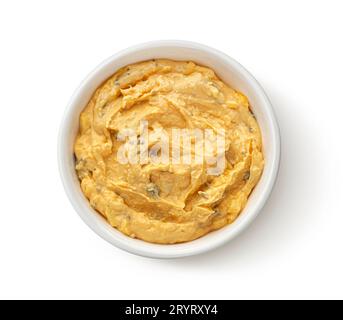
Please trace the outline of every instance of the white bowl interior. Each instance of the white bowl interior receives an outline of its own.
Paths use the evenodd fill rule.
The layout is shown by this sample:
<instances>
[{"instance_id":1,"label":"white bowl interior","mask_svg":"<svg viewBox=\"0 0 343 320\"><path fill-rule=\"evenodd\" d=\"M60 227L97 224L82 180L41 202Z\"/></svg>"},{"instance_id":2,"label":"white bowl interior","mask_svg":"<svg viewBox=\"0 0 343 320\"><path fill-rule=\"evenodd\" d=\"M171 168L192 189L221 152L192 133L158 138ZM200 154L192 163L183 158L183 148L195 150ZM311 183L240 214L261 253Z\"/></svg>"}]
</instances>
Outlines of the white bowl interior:
<instances>
[{"instance_id":1,"label":"white bowl interior","mask_svg":"<svg viewBox=\"0 0 343 320\"><path fill-rule=\"evenodd\" d=\"M195 43L180 41L159 41L140 45L127 49L111 57L95 69L83 82L74 94L66 110L61 126L59 140L59 166L63 183L70 200L76 210L83 220L97 233L103 238L116 246L133 253L145 256L159 258L172 258L192 255L210 250L230 240L240 232L252 221L262 208L269 196L276 178L279 164L280 144L278 127L269 101L257 81L240 65L228 56L214 49ZM137 239L133 239L112 228L103 217L90 207L89 203L81 191L79 182L74 169L73 145L78 131L79 115L91 97L97 87L120 68L126 65L155 58L164 58L176 60L191 60L197 63L212 68L223 81L247 96L261 129L264 149L265 165L264 171L260 181L253 191L245 208L235 222L219 230L210 233L196 240L186 243L171 245L161 245L148 243Z\"/></svg>"}]
</instances>

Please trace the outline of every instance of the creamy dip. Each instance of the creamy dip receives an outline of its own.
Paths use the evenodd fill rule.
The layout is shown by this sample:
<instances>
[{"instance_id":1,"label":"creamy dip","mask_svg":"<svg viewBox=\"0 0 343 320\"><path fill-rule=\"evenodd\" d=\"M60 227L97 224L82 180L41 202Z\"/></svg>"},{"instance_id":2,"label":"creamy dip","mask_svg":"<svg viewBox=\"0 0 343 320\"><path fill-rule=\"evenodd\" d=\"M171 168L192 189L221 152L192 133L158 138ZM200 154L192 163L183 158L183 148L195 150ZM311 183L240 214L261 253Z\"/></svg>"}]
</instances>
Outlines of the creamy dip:
<instances>
[{"instance_id":1,"label":"creamy dip","mask_svg":"<svg viewBox=\"0 0 343 320\"><path fill-rule=\"evenodd\" d=\"M111 225L130 237L138 238L149 242L167 244L190 241L233 222L245 206L249 196L258 182L264 167L260 130L246 97L221 81L211 69L189 62L179 62L167 60L152 60L128 66L119 70L97 89L80 117L80 129L75 143L76 169L81 185L82 191L89 200L92 207L105 217ZM138 131L141 120L147 121L149 134L158 128L166 131L172 141L172 129L210 129L216 132L221 128L225 130L225 139L224 152L225 166L220 174L209 174L206 165L199 163L182 164L146 162L142 163L123 163L118 160L118 151L126 141L118 139L118 134L127 128L133 128ZM152 142L148 142L148 148L159 139L152 135Z\"/></svg>"}]
</instances>

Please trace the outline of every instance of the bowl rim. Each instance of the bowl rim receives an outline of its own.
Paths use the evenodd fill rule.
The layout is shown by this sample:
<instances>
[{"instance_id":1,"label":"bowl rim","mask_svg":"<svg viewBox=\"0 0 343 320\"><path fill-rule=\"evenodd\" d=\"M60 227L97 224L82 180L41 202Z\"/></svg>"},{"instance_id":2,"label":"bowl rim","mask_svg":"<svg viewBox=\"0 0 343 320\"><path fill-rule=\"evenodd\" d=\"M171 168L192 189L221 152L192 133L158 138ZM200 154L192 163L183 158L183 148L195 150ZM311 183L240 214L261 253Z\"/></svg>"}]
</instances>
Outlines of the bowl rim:
<instances>
[{"instance_id":1,"label":"bowl rim","mask_svg":"<svg viewBox=\"0 0 343 320\"><path fill-rule=\"evenodd\" d=\"M102 62L87 75L74 92L67 105L63 114L58 135L57 151L58 165L60 175L64 189L74 209L86 224L97 234L102 238L113 245L130 253L146 257L155 258L178 258L200 254L217 248L230 241L247 228L260 212L269 198L274 187L279 172L281 153L281 142L280 131L272 105L263 88L253 76L238 62L226 54L214 48L196 42L181 40L158 40L143 43L129 47L114 54ZM104 223L96 222L91 215L94 215L90 208L86 209L85 205L81 203L76 197L75 184L70 173L70 168L67 164L67 156L69 153L64 144L70 119L76 106L76 101L89 82L112 62L124 56L131 55L138 51L149 49L159 48L160 47L168 47L196 49L210 54L219 57L235 68L244 78L258 95L263 102L267 118L271 129L270 134L272 150L271 165L271 170L264 188L261 192L253 211L238 223L235 221L231 224L232 228L228 230L227 234L223 234L214 241L196 246L190 246L187 250L187 244L194 243L197 239L186 243L171 245L164 245L149 243L141 240L137 240L133 243L131 238L125 235L126 241L118 241L107 229L109 225L106 221L107 228ZM171 247L178 247L183 246L182 250L170 250ZM82 202L89 201L85 198ZM207 237L205 235L199 239Z\"/></svg>"}]
</instances>

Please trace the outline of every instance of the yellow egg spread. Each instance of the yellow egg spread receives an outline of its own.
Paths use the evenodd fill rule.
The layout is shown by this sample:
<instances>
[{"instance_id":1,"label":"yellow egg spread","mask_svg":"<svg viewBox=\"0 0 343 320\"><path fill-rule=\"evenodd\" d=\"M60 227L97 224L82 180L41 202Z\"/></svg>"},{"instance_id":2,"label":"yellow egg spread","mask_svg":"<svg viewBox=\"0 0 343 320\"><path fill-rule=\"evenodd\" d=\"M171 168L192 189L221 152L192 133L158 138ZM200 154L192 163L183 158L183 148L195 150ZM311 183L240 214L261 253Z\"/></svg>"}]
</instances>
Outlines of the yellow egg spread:
<instances>
[{"instance_id":1,"label":"yellow egg spread","mask_svg":"<svg viewBox=\"0 0 343 320\"><path fill-rule=\"evenodd\" d=\"M233 222L245 206L250 193L257 184L263 170L264 164L260 131L247 99L244 95L234 90L220 80L211 69L193 63L165 60L152 60L124 67L118 71L97 89L80 117L80 129L75 143L76 169L83 192L90 202L91 206L104 216L110 224L128 236L155 243L168 244L193 240ZM145 145L148 151L158 144L160 137L155 133L162 129L168 141L174 141L174 129L211 130L215 133L224 131L223 157L219 157L219 148L213 148L212 156L225 160L222 171L209 173L207 162L174 162L172 150L164 161L136 161L120 161L118 157L119 152L128 142L136 148L138 156L143 154L139 150L139 144ZM119 134L129 128L138 134L138 139L119 139ZM147 123L147 137L143 142L140 126L143 120ZM191 139L191 146L188 150L193 157L201 148L193 146L195 141ZM209 147L205 147L204 154L208 153ZM185 144L180 149L185 150Z\"/></svg>"}]
</instances>

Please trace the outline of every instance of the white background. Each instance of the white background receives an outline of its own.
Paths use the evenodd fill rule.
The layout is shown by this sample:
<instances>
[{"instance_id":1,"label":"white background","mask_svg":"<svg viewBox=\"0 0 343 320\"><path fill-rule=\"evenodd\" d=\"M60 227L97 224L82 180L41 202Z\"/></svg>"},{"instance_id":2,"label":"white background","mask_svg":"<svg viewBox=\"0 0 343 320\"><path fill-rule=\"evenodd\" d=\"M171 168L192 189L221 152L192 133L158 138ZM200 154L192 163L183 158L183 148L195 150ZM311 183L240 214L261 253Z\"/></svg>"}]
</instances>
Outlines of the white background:
<instances>
[{"instance_id":1,"label":"white background","mask_svg":"<svg viewBox=\"0 0 343 320\"><path fill-rule=\"evenodd\" d=\"M123 299L190 298L227 299L250 298L343 298L343 189L342 182L343 80L342 1L200 1L100 1L2 1L0 5L0 192L1 196L0 219L0 298L100 298ZM146 41L161 39L179 39L197 41L222 50L239 61L256 76L271 98L280 125L282 137L282 163L279 178L271 198L261 214L248 230L232 242L217 250L200 256L172 261L150 260L123 252L102 240L85 225L74 211L66 197L59 178L56 156L57 133L63 111L72 93L86 74L104 59L125 47Z\"/></svg>"}]
</instances>

